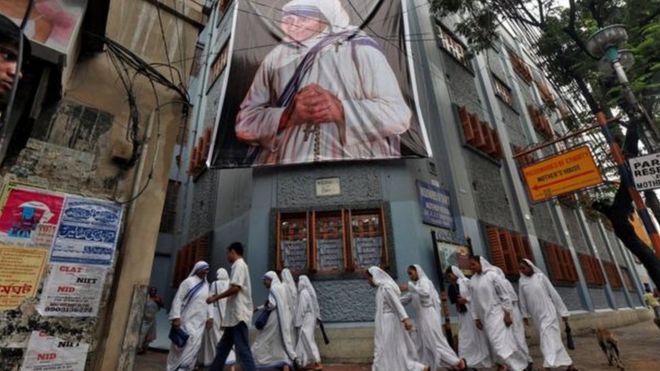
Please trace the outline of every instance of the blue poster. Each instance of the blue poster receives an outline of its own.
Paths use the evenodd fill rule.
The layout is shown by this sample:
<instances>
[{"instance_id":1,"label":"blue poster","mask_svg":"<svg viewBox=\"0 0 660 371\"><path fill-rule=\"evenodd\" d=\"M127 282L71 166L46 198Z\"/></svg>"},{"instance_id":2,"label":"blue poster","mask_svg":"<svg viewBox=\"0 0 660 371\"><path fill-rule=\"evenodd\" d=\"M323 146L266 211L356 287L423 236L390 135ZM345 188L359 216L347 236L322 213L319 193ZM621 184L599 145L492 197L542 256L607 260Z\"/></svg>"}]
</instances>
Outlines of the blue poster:
<instances>
[{"instance_id":1,"label":"blue poster","mask_svg":"<svg viewBox=\"0 0 660 371\"><path fill-rule=\"evenodd\" d=\"M454 221L450 206L450 195L448 191L442 189L436 185L418 180L417 185L419 193L420 205L422 209L422 219L424 224L426 224L453 230L454 228Z\"/></svg>"},{"instance_id":2,"label":"blue poster","mask_svg":"<svg viewBox=\"0 0 660 371\"><path fill-rule=\"evenodd\" d=\"M111 202L87 198L67 196L55 237L52 244L50 262L63 263L72 263L110 266L116 247L122 219L123 206Z\"/></svg>"}]
</instances>

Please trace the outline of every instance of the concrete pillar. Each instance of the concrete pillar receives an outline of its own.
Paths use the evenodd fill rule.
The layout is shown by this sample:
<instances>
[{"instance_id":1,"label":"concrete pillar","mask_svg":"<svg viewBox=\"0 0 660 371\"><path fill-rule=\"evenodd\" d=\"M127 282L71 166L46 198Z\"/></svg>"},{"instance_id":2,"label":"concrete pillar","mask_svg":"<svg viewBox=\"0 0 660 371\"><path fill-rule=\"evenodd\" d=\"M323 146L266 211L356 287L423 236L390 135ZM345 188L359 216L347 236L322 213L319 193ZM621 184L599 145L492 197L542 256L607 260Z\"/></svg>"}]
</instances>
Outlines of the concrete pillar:
<instances>
[{"instance_id":1,"label":"concrete pillar","mask_svg":"<svg viewBox=\"0 0 660 371\"><path fill-rule=\"evenodd\" d=\"M617 260L613 250L614 246L612 246L602 223L599 220L598 226L599 224L599 229L604 239L607 250L611 258L622 281L623 281L623 275L622 275L618 260ZM632 301L627 290L624 283L623 287L623 291L627 301L629 307L633 307Z\"/></svg>"},{"instance_id":2,"label":"concrete pillar","mask_svg":"<svg viewBox=\"0 0 660 371\"><path fill-rule=\"evenodd\" d=\"M146 287L149 283L159 229L160 217L164 203L170 168L172 151L174 147L181 117L182 107L180 103L171 103L163 106L152 113L147 131L148 138L140 162L137 166L134 191L132 197L136 197L139 192L144 189L143 193L129 204L125 219L125 228L116 266L115 279L110 299L108 304L112 309L104 324L103 336L96 351L97 356L94 370L106 371L131 370L138 340ZM148 179L153 168L152 179ZM160 114L160 124L156 123Z\"/></svg>"},{"instance_id":3,"label":"concrete pillar","mask_svg":"<svg viewBox=\"0 0 660 371\"><path fill-rule=\"evenodd\" d=\"M631 278L635 287L635 291L641 303L644 303L643 295L644 293L644 289L640 279L636 268L634 264L634 260L630 251L622 244L620 240L616 240L621 250L629 270ZM636 307L635 303L633 303L633 307Z\"/></svg>"}]
</instances>

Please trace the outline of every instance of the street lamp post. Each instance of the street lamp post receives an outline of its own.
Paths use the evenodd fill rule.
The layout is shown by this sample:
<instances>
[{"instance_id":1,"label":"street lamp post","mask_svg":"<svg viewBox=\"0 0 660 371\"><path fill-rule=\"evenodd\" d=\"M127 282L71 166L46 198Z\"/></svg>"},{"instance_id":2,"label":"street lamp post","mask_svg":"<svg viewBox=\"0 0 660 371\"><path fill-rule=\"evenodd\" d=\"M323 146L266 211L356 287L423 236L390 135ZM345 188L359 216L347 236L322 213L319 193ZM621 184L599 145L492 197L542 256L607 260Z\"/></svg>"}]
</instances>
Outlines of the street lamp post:
<instances>
[{"instance_id":1,"label":"street lamp post","mask_svg":"<svg viewBox=\"0 0 660 371\"><path fill-rule=\"evenodd\" d=\"M607 70L607 62L611 65L610 70L614 72L623 88L625 98L628 102L644 119L645 126L649 129L653 143L650 149L654 149L658 136L655 126L644 109L637 100L631 88L625 72L624 66L629 68L634 62L632 54L621 49L628 37L624 25L613 25L602 28L592 35L587 42L587 49L593 55L601 59L601 70ZM596 118L607 141L621 177L621 183L627 190L650 238L657 256L660 256L660 236L640 195L634 185L633 177L627 164L623 152L608 128L608 121L603 111L596 113Z\"/></svg>"}]
</instances>

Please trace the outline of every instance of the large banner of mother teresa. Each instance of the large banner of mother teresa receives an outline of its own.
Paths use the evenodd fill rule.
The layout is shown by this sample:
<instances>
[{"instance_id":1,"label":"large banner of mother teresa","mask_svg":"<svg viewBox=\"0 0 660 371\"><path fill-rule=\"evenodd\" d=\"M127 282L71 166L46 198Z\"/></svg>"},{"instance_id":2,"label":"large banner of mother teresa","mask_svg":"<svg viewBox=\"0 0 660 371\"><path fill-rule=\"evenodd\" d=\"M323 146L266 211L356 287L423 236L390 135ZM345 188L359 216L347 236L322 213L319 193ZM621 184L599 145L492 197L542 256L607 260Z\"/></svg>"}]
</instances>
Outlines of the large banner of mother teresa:
<instances>
[{"instance_id":1,"label":"large banner of mother teresa","mask_svg":"<svg viewBox=\"0 0 660 371\"><path fill-rule=\"evenodd\" d=\"M212 167L243 167L310 163L328 161L371 160L431 156L424 125L418 111L407 26L405 0L237 0L233 33L228 44L229 52L224 92L208 163Z\"/></svg>"}]
</instances>

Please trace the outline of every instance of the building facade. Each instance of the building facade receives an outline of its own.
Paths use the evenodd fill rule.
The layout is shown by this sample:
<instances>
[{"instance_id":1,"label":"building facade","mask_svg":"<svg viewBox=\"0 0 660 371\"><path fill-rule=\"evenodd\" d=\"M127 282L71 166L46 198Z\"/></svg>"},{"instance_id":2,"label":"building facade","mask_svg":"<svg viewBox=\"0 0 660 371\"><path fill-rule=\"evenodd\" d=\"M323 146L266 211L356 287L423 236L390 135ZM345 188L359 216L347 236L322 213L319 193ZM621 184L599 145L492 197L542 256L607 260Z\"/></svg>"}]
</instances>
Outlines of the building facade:
<instances>
[{"instance_id":1,"label":"building facade","mask_svg":"<svg viewBox=\"0 0 660 371\"><path fill-rule=\"evenodd\" d=\"M187 141L176 154L176 161L187 165L188 172L174 171L170 174L169 205L163 212L163 220L171 220L171 225L162 228L159 242L151 282L171 295L196 259L208 259L213 267L227 267L224 250L233 241L244 242L253 282L253 298L257 304L266 298L266 290L259 282L267 270L280 270L287 266L297 274L308 274L317 290L323 319L336 329L350 328L353 339L367 338L374 314L374 293L365 280L367 264L379 264L399 281L407 281L406 267L419 263L437 284L440 271L435 249L439 246L462 249L484 256L502 268L515 283L518 258L531 258L552 279L571 312L586 315L632 313L631 309L643 308L640 265L600 217L583 209L574 196L531 204L520 170L521 166L566 148L561 144L514 159L516 154L568 131L562 120L567 102L545 77L520 30L514 27L501 27L497 47L474 56L469 53L464 40L454 32L455 18L434 18L427 6L406 0L408 29L420 107L433 153L432 158L326 163L260 168L208 169L205 164L214 127L224 123L218 122L224 91L228 68L218 67L225 45L234 36L237 1L218 1L198 39L196 65L189 86L193 104ZM438 201L449 220L442 223L425 220L427 190L443 195ZM326 351L339 360L361 359L350 350Z\"/></svg>"}]
</instances>

